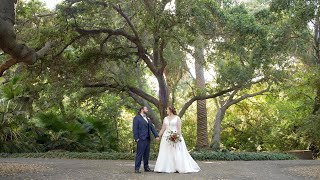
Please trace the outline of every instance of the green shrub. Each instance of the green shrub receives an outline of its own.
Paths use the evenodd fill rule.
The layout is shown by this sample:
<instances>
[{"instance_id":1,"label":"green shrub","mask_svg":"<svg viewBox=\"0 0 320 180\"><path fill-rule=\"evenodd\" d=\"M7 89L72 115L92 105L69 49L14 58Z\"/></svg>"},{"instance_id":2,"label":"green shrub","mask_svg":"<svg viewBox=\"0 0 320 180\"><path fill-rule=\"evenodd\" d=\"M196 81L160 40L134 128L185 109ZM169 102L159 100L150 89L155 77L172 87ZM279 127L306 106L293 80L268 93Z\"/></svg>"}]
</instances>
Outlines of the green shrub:
<instances>
[{"instance_id":1,"label":"green shrub","mask_svg":"<svg viewBox=\"0 0 320 180\"><path fill-rule=\"evenodd\" d=\"M20 157L27 158L56 158L77 159L94 159L117 160L135 160L135 154L133 153L103 152L99 153L85 152L81 153L77 152L48 152L46 153L13 153L15 154L1 153L0 156L2 158L16 158ZM269 160L292 160L296 157L286 154L282 153L264 153L242 152L226 152L204 151L201 152L191 152L191 156L196 160L200 161L213 160L230 161L241 160L246 161ZM158 154L154 153L150 153L150 160L156 160Z\"/></svg>"}]
</instances>

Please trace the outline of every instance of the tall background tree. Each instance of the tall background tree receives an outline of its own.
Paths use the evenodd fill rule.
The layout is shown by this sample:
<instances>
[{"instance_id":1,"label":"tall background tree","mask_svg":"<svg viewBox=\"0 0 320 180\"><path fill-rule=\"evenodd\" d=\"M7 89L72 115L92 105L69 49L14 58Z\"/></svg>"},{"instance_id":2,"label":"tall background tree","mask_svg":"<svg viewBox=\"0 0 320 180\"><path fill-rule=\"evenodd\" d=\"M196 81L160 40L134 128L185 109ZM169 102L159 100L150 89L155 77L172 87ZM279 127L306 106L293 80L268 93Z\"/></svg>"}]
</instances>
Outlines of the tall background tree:
<instances>
[{"instance_id":1,"label":"tall background tree","mask_svg":"<svg viewBox=\"0 0 320 180\"><path fill-rule=\"evenodd\" d=\"M310 68L315 75L319 73L320 51L320 45L319 2L318 0L302 1L275 1L277 0L271 2L271 9L281 18L282 22L287 28L282 37L287 38L287 39L290 44L291 56L294 58L298 59ZM310 131L306 135L308 140L311 147L318 149L320 148L320 145L318 139L318 131L320 122L318 114L320 107L320 92L319 79L314 77L310 84L310 85L314 90L315 95L314 100L312 112L311 111L309 116L305 119L305 125Z\"/></svg>"}]
</instances>

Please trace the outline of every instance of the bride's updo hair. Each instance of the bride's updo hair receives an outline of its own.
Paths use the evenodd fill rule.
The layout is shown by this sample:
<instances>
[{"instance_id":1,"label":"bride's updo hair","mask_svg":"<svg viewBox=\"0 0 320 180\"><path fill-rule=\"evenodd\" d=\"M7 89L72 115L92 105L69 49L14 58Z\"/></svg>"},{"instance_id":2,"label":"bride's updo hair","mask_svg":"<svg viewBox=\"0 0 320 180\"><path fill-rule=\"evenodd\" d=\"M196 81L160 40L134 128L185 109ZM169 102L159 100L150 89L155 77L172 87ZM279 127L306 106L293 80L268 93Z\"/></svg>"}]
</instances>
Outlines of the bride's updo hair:
<instances>
[{"instance_id":1,"label":"bride's updo hair","mask_svg":"<svg viewBox=\"0 0 320 180\"><path fill-rule=\"evenodd\" d=\"M168 109L173 113L171 114L177 115L176 109L172 106L169 106Z\"/></svg>"}]
</instances>

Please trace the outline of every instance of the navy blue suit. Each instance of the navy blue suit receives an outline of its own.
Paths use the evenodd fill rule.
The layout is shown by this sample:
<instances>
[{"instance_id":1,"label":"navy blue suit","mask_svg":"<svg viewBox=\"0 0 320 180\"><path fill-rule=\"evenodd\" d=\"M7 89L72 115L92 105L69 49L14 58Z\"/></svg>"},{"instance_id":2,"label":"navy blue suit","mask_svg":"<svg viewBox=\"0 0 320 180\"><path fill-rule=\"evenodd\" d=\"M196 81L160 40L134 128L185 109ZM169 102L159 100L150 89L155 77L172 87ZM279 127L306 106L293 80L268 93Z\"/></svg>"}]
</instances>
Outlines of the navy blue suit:
<instances>
[{"instance_id":1,"label":"navy blue suit","mask_svg":"<svg viewBox=\"0 0 320 180\"><path fill-rule=\"evenodd\" d=\"M154 137L159 137L152 123L149 118L147 118L148 122L147 124L146 120L141 116L143 115L139 114L133 119L133 132L134 138L137 143L137 147L135 163L135 170L139 170L141 165L142 158L143 156L144 165L144 169L145 169L149 168L148 161L149 161L150 147L151 133L153 133Z\"/></svg>"}]
</instances>

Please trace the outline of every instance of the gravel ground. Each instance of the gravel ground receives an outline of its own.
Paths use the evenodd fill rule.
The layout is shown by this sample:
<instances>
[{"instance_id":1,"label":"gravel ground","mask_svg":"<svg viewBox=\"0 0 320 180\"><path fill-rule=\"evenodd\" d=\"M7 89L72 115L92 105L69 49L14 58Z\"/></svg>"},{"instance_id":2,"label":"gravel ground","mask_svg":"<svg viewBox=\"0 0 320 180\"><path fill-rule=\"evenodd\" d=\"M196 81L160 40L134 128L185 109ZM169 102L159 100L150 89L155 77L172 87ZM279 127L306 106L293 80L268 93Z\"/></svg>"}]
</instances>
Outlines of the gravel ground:
<instances>
[{"instance_id":1,"label":"gravel ground","mask_svg":"<svg viewBox=\"0 0 320 180\"><path fill-rule=\"evenodd\" d=\"M148 179L156 180L165 179L175 179L179 180L192 179L215 179L219 180L236 179L244 179L249 180L253 179L262 180L278 180L276 179L283 180L314 179L320 179L320 160L300 160L278 161L202 161L198 163L202 170L198 173L185 174L173 173L169 174L165 173L153 173L143 172L140 174L134 174L134 161L110 160L88 160L66 159L51 159L29 158L0 158L0 180L15 179L29 179L70 180L80 180L84 179L101 180L105 179L108 180L115 179L119 180ZM155 162L151 161L149 166L153 169Z\"/></svg>"}]
</instances>

